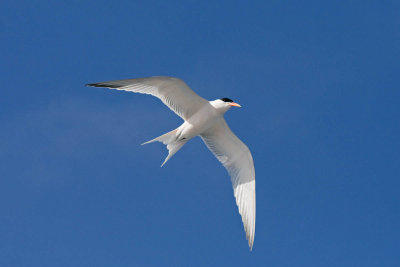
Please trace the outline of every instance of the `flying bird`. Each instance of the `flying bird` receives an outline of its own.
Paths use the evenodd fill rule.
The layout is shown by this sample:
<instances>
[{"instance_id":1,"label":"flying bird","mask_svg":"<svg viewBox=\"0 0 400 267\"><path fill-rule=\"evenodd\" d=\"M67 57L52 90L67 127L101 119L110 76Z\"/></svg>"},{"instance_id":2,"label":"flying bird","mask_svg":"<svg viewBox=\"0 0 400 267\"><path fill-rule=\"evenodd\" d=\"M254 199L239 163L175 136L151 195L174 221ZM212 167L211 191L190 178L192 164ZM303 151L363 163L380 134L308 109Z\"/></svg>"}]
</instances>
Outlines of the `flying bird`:
<instances>
[{"instance_id":1,"label":"flying bird","mask_svg":"<svg viewBox=\"0 0 400 267\"><path fill-rule=\"evenodd\" d=\"M253 246L255 231L256 205L255 182L255 170L252 156L247 146L231 131L224 118L224 114L232 107L242 107L228 98L224 98L208 101L195 93L183 80L172 77L161 76L155 77L120 80L88 84L87 86L108 88L152 95L158 98L173 111L185 121L178 128L156 138L144 143L160 142L166 145L169 152L161 167L187 142L196 136L200 136L209 149L222 164L226 169L230 175L237 206L241 216L249 246L251 251Z\"/></svg>"}]
</instances>

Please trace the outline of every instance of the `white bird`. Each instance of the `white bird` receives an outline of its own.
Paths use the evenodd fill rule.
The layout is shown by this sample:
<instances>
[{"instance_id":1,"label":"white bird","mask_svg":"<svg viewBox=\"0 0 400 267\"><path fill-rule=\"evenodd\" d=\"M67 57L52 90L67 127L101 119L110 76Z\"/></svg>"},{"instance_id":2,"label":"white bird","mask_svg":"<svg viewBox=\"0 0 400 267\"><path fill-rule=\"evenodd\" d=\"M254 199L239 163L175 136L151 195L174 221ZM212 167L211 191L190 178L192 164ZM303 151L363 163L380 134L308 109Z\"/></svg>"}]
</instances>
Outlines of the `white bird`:
<instances>
[{"instance_id":1,"label":"white bird","mask_svg":"<svg viewBox=\"0 0 400 267\"><path fill-rule=\"evenodd\" d=\"M248 148L229 128L224 118L224 113L232 107L242 107L228 98L223 98L212 101L208 101L198 95L188 87L185 82L178 78L161 76L155 77L121 80L87 84L87 86L102 87L152 95L158 98L173 111L184 120L183 124L174 130L154 139L144 143L145 144L151 143L156 141L161 142L166 145L169 153L161 167L188 141L193 137L200 136L209 149L227 170L231 178L232 183L237 206L241 215L250 249L252 250L255 232L256 203L255 186L255 171L252 156Z\"/></svg>"}]
</instances>

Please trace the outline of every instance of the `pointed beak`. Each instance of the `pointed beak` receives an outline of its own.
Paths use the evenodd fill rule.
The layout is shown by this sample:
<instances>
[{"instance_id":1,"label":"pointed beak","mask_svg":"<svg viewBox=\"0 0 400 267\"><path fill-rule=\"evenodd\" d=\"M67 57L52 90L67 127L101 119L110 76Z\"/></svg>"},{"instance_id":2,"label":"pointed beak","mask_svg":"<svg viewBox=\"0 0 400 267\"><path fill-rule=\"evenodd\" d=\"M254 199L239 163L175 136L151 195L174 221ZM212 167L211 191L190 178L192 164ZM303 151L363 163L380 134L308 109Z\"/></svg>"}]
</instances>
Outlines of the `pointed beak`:
<instances>
[{"instance_id":1,"label":"pointed beak","mask_svg":"<svg viewBox=\"0 0 400 267\"><path fill-rule=\"evenodd\" d=\"M237 103L233 102L232 102L228 104L231 106L237 107L241 107L242 106Z\"/></svg>"}]
</instances>

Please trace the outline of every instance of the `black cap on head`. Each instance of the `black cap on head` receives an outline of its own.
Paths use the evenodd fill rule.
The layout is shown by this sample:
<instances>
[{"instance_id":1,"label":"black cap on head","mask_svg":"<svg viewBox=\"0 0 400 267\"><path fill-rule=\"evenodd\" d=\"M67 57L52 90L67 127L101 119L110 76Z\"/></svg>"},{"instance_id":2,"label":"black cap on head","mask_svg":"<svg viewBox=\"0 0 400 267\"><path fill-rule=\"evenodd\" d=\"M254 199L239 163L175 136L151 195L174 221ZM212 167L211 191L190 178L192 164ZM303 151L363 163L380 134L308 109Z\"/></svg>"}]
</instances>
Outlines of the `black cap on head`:
<instances>
[{"instance_id":1,"label":"black cap on head","mask_svg":"<svg viewBox=\"0 0 400 267\"><path fill-rule=\"evenodd\" d=\"M225 102L233 102L231 99L227 98L221 98L220 100L224 101Z\"/></svg>"}]
</instances>

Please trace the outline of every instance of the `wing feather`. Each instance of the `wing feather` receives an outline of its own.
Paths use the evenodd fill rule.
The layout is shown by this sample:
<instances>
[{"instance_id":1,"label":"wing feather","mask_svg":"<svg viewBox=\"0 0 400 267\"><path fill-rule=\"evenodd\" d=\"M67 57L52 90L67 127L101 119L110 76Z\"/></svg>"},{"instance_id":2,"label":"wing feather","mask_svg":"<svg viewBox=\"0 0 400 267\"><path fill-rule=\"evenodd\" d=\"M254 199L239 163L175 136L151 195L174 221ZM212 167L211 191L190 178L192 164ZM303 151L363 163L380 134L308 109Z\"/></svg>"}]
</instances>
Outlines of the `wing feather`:
<instances>
[{"instance_id":1,"label":"wing feather","mask_svg":"<svg viewBox=\"0 0 400 267\"><path fill-rule=\"evenodd\" d=\"M210 150L223 165L227 170L231 177L232 184L237 205L242 218L247 239L251 250L253 246L255 231L256 207L255 180L255 170L252 156L248 148L230 129L225 120L221 118L222 119L211 128L201 135L201 137Z\"/></svg>"},{"instance_id":2,"label":"wing feather","mask_svg":"<svg viewBox=\"0 0 400 267\"><path fill-rule=\"evenodd\" d=\"M204 105L208 103L208 101L198 95L191 89L187 85L183 80L177 78L164 76L157 76L155 77L121 80L87 84L87 86L111 88L110 89L129 91L139 93L152 95L158 98L173 111L179 116L185 120L189 118L200 109Z\"/></svg>"}]
</instances>

